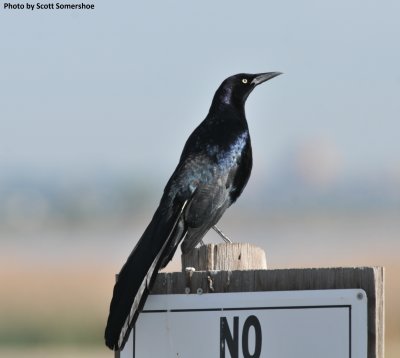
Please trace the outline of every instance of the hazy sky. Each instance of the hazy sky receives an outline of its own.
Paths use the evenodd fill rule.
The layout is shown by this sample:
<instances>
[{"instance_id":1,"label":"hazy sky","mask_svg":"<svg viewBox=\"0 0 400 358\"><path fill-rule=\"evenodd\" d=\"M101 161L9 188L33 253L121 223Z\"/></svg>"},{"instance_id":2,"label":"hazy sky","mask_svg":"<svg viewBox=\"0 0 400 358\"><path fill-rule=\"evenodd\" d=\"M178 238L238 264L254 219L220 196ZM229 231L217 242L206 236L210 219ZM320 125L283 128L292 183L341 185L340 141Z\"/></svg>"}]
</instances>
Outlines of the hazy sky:
<instances>
[{"instance_id":1,"label":"hazy sky","mask_svg":"<svg viewBox=\"0 0 400 358\"><path fill-rule=\"evenodd\" d=\"M267 168L277 168L294 152L303 147L322 153L322 161L332 158L342 174L350 175L378 171L400 172L400 2L395 0L375 1L370 0L306 1L203 1L195 3L184 1L134 2L122 0L117 2L97 1L95 11L8 11L0 9L0 24L0 170L4 173L25 170L47 173L58 172L73 175L95 171L115 173L154 173L168 176L174 167L187 136L206 115L214 92L224 78L237 72L252 72L281 71L285 74L257 88L249 98L246 109L253 142L255 164L260 172Z\"/></svg>"}]
</instances>

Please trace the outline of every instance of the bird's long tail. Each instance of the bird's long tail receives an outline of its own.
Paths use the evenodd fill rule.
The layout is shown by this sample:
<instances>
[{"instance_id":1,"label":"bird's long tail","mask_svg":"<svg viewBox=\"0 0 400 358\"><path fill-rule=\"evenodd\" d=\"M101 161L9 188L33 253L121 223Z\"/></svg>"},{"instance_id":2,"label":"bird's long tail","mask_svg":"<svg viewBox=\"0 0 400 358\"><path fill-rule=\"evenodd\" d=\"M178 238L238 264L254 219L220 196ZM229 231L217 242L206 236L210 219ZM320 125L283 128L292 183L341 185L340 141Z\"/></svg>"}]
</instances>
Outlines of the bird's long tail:
<instances>
[{"instance_id":1,"label":"bird's long tail","mask_svg":"<svg viewBox=\"0 0 400 358\"><path fill-rule=\"evenodd\" d=\"M187 200L183 204L177 205L172 209L165 210L160 206L154 215L152 220L134 249L119 273L117 281L114 287L112 300L110 306L110 310L105 333L105 340L106 344L110 349L117 350L122 350L129 336L129 334L138 316L139 312L143 307L152 285L159 269L166 264L166 257L170 257L170 250L174 250L179 243L184 234L181 217L187 203Z\"/></svg>"}]
</instances>

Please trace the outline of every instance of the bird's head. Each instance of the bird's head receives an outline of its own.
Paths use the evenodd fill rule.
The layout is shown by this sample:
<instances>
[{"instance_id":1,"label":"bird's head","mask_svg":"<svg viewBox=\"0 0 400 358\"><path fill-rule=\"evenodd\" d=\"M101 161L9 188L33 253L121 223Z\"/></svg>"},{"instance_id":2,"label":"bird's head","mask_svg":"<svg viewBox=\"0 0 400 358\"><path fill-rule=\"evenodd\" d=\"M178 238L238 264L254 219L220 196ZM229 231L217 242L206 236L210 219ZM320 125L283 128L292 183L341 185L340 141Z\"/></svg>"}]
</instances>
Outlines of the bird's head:
<instances>
[{"instance_id":1,"label":"bird's head","mask_svg":"<svg viewBox=\"0 0 400 358\"><path fill-rule=\"evenodd\" d=\"M233 105L239 108L244 108L244 105L249 95L253 90L256 86L273 78L281 74L281 72L269 72L265 73L251 74L246 73L242 73L231 76L224 80L216 92L214 97L213 104L217 105L220 104L224 104Z\"/></svg>"}]
</instances>

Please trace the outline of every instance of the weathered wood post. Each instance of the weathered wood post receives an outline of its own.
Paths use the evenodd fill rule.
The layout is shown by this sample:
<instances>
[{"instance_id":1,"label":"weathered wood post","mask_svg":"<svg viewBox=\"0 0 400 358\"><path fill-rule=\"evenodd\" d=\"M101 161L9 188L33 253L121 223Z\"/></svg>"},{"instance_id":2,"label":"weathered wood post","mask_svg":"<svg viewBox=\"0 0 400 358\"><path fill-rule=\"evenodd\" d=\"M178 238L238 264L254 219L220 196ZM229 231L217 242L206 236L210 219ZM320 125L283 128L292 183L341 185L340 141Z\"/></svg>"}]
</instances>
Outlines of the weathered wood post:
<instances>
[{"instance_id":1,"label":"weathered wood post","mask_svg":"<svg viewBox=\"0 0 400 358\"><path fill-rule=\"evenodd\" d=\"M252 270L267 269L266 253L262 249L254 245L246 243L234 243L230 244L210 244L202 246L193 250L187 254L181 257L183 271L189 267L193 267L197 271L223 271L246 270Z\"/></svg>"},{"instance_id":2,"label":"weathered wood post","mask_svg":"<svg viewBox=\"0 0 400 358\"><path fill-rule=\"evenodd\" d=\"M342 289L361 289L366 292L368 303L368 358L384 358L384 267L319 268L299 269L279 269L267 270L265 254L260 248L246 243L236 243L234 244L212 244L201 247L182 257L182 268L183 272L159 273L151 294L174 294L240 292L281 291Z\"/></svg>"}]
</instances>

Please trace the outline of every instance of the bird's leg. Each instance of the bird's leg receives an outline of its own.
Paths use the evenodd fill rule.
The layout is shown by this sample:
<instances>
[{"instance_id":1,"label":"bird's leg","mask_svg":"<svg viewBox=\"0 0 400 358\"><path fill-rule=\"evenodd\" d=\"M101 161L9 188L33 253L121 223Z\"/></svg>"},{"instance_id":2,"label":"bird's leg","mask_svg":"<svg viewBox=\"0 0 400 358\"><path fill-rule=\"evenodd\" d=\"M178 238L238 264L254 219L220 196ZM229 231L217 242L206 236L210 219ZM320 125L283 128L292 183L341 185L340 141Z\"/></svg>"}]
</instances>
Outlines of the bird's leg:
<instances>
[{"instance_id":1,"label":"bird's leg","mask_svg":"<svg viewBox=\"0 0 400 358\"><path fill-rule=\"evenodd\" d=\"M220 235L220 236L223 240L224 241L227 243L232 243L232 242L219 228L215 225L211 227Z\"/></svg>"}]
</instances>

